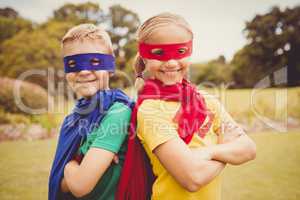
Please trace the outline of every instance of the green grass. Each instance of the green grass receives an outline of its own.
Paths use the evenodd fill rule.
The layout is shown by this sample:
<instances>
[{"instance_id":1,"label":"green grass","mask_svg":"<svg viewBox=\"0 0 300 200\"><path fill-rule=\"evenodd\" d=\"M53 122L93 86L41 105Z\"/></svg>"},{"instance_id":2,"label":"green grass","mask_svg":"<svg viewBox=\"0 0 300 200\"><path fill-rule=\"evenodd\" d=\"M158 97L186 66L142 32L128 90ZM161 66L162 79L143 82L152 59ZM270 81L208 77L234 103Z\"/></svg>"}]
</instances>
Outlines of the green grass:
<instances>
[{"instance_id":1,"label":"green grass","mask_svg":"<svg viewBox=\"0 0 300 200\"><path fill-rule=\"evenodd\" d=\"M0 200L16 200L20 199L25 200L38 200L47 199L47 182L53 155L55 150L55 140L42 140L38 141L34 141L30 142L25 141L9 142L0 143Z\"/></svg>"},{"instance_id":2,"label":"green grass","mask_svg":"<svg viewBox=\"0 0 300 200\"><path fill-rule=\"evenodd\" d=\"M257 145L257 159L242 166L230 166L225 170L223 182L223 195L225 200L296 200L300 199L300 133L298 132L279 134L270 132L266 133L254 134L252 135Z\"/></svg>"},{"instance_id":3,"label":"green grass","mask_svg":"<svg viewBox=\"0 0 300 200\"><path fill-rule=\"evenodd\" d=\"M208 92L218 97L229 113L231 113L234 118L239 119L249 119L254 118L258 116L263 116L272 119L281 121L282 120L286 120L287 116L290 116L296 118L300 118L300 90L299 86L294 88L279 88L257 89L231 89L227 90L217 89L207 89Z\"/></svg>"},{"instance_id":4,"label":"green grass","mask_svg":"<svg viewBox=\"0 0 300 200\"><path fill-rule=\"evenodd\" d=\"M228 166L224 172L223 179L223 200L296 200L300 198L300 133L292 132L284 134L279 134L272 132L252 134L251 137L257 142L257 158L256 160L242 166ZM34 200L47 199L47 180L56 145L56 140L45 140L29 142L24 141L0 143L0 200L6 200L12 199L17 200Z\"/></svg>"}]
</instances>

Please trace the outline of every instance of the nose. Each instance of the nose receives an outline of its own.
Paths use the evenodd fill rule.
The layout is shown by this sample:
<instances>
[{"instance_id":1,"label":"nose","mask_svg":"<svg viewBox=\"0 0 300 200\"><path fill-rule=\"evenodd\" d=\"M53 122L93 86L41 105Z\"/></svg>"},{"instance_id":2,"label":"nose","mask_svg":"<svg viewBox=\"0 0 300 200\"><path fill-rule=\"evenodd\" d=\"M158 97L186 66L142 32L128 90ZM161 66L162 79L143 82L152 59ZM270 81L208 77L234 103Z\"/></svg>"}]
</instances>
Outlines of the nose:
<instances>
[{"instance_id":1,"label":"nose","mask_svg":"<svg viewBox=\"0 0 300 200\"><path fill-rule=\"evenodd\" d=\"M166 62L166 67L169 68L177 67L178 65L178 64L177 60L171 59Z\"/></svg>"}]
</instances>

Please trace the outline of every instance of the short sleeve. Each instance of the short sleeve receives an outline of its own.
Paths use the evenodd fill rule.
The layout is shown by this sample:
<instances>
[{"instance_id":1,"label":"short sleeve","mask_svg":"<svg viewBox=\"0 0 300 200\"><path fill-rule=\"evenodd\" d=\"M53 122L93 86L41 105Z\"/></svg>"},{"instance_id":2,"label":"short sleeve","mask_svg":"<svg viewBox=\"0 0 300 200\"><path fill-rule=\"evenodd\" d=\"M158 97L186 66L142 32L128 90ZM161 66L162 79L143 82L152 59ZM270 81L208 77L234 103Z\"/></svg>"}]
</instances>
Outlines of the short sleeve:
<instances>
[{"instance_id":1,"label":"short sleeve","mask_svg":"<svg viewBox=\"0 0 300 200\"><path fill-rule=\"evenodd\" d=\"M180 105L179 103L175 102L168 102L160 100L145 100L139 108L137 118L137 128L138 136L142 142L142 143L146 144L148 148L152 151L158 146L174 138L179 138L177 130L177 124L172 121Z\"/></svg>"},{"instance_id":2,"label":"short sleeve","mask_svg":"<svg viewBox=\"0 0 300 200\"><path fill-rule=\"evenodd\" d=\"M128 133L128 127L130 119L131 113L131 109L121 103L117 102L112 105L108 111L108 112L101 122L100 127L95 130L94 130L92 134L96 134L96 136L90 147L105 149L114 153L118 153L124 140L125 140Z\"/></svg>"}]
</instances>

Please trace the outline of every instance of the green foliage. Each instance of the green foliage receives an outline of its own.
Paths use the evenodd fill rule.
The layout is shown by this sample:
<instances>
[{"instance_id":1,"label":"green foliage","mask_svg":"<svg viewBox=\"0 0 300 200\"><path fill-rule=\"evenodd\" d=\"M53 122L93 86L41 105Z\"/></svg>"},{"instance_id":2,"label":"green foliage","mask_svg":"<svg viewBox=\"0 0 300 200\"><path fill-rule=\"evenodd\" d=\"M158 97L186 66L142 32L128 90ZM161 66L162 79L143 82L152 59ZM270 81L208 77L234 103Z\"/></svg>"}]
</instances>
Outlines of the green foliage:
<instances>
[{"instance_id":1,"label":"green foliage","mask_svg":"<svg viewBox=\"0 0 300 200\"><path fill-rule=\"evenodd\" d=\"M5 111L1 106L0 109L0 124L27 124L27 125L31 123L29 117L22 114L11 113L5 112Z\"/></svg>"},{"instance_id":2,"label":"green foliage","mask_svg":"<svg viewBox=\"0 0 300 200\"><path fill-rule=\"evenodd\" d=\"M140 23L138 15L132 11L125 8L119 5L114 5L109 8L108 23L110 25L108 29L114 47L114 51L116 58L116 63L117 69L124 73L120 74L116 74L111 80L113 87L118 87L125 88L123 87L133 86L128 80L128 76L132 80L134 76L133 69L132 61L136 55L137 49L135 37L135 34Z\"/></svg>"},{"instance_id":3,"label":"green foliage","mask_svg":"<svg viewBox=\"0 0 300 200\"><path fill-rule=\"evenodd\" d=\"M23 30L32 30L32 26L31 22L22 18L13 19L5 17L0 16L0 33L1 31L0 38L0 44L7 39L11 38L12 37L20 31Z\"/></svg>"},{"instance_id":4,"label":"green foliage","mask_svg":"<svg viewBox=\"0 0 300 200\"><path fill-rule=\"evenodd\" d=\"M140 22L139 18L137 14L119 5L114 5L109 8L110 12L109 17L108 24L112 25L109 29L109 31L112 41L115 46L115 53L118 58L120 56L126 59L130 59L131 58L135 55L136 51L133 45L134 45L135 34L140 23Z\"/></svg>"},{"instance_id":5,"label":"green foliage","mask_svg":"<svg viewBox=\"0 0 300 200\"><path fill-rule=\"evenodd\" d=\"M57 73L57 70L63 70L63 65L62 58L60 48L60 41L62 37L67 30L73 26L73 24L66 22L59 22L52 20L41 26L32 31L22 31L10 39L6 40L2 46L3 50L0 56L0 74L3 76L7 76L13 78L19 77L21 73L31 70L41 70L45 75L32 75L26 80L38 84L47 89L48 82L47 77L48 73L47 69L54 69ZM56 73L55 74L55 83L63 78Z\"/></svg>"},{"instance_id":6,"label":"green foliage","mask_svg":"<svg viewBox=\"0 0 300 200\"><path fill-rule=\"evenodd\" d=\"M274 7L270 12L263 15L258 15L254 17L252 21L246 23L245 33L249 43L242 49L236 53L232 61L232 65L234 65L233 77L238 87L252 87L265 76L270 76L271 86L276 86L272 72L280 68L288 66L289 77L288 75L289 85L300 85L300 41L299 37L300 33L299 23L300 15L300 6L293 8L288 8L282 12L278 7Z\"/></svg>"},{"instance_id":7,"label":"green foliage","mask_svg":"<svg viewBox=\"0 0 300 200\"><path fill-rule=\"evenodd\" d=\"M45 22L41 24L35 24L19 16L17 12L10 8L0 9L0 76L7 76L13 78L17 78L24 72L32 69L43 70L46 76L36 75L30 76L25 80L38 84L46 89L49 83L47 77L48 69L54 69L54 90L63 80L62 74L59 76L58 71L63 69L62 57L60 50L60 40L69 28L82 23L92 23L104 25L111 37L113 43L116 59L117 69L127 74L132 80L134 75L132 66L134 57L136 55L137 49L135 38L135 34L140 21L138 15L134 12L119 5L113 5L105 12L100 5L96 3L87 2L77 4L67 3L53 12L53 16ZM300 85L300 41L299 37L300 33L299 22L300 14L300 6L283 10L275 7L266 14L255 16L251 21L246 23L245 32L248 42L243 48L236 53L232 61L228 63L221 57L216 60L212 60L206 63L191 65L191 80L196 83L205 82L210 82L218 85L222 83L231 84L233 81L235 87L252 87L260 80L266 76L270 76L271 86L275 86L274 79L272 72L280 68L288 66L288 72L289 86ZM126 87L130 85L127 77L116 75L111 80L112 85L118 87Z\"/></svg>"},{"instance_id":8,"label":"green foliage","mask_svg":"<svg viewBox=\"0 0 300 200\"><path fill-rule=\"evenodd\" d=\"M9 7L5 7L7 8L0 8L0 16L6 17L7 18L16 19L18 16L19 18L19 16L18 12L13 9Z\"/></svg>"},{"instance_id":9,"label":"green foliage","mask_svg":"<svg viewBox=\"0 0 300 200\"><path fill-rule=\"evenodd\" d=\"M88 3L74 4L69 3L54 11L53 17L44 23L32 27L31 29L24 25L20 26L24 20L17 15L13 15L13 11L5 11L0 20L0 25L1 29L0 36L0 76L6 76L12 78L17 78L24 72L31 70L42 70L43 75L31 75L25 80L30 82L35 83L47 89L49 83L48 76L49 70L54 71L54 89L58 87L58 84L62 82L64 77L58 71L63 69L62 55L60 49L60 43L61 39L68 29L81 23L87 23L104 24L108 32L111 36L115 52L117 69L133 74L132 66L128 63L136 55L136 46L134 40L134 35L139 24L139 19L137 14L119 5L115 5L109 8L109 12L103 11L99 5L95 3L87 2ZM120 85L124 87L128 86L128 80L126 83L126 78L122 78L115 76L112 80L112 85ZM15 18L10 18L7 16L14 16ZM3 42L1 44L1 38L3 38ZM54 94L56 92L50 91Z\"/></svg>"},{"instance_id":10,"label":"green foliage","mask_svg":"<svg viewBox=\"0 0 300 200\"><path fill-rule=\"evenodd\" d=\"M31 123L34 123L39 124L44 128L46 128L49 133L53 128L57 128L61 124L63 119L62 117L58 115L52 114L47 113L47 114L36 115L32 115L31 120L30 118Z\"/></svg>"},{"instance_id":11,"label":"green foliage","mask_svg":"<svg viewBox=\"0 0 300 200\"><path fill-rule=\"evenodd\" d=\"M22 30L32 30L32 24L30 21L23 18L19 16L17 12L13 9L9 8L3 8L5 9L0 8L0 44L5 40L12 37L13 36L17 33Z\"/></svg>"},{"instance_id":12,"label":"green foliage","mask_svg":"<svg viewBox=\"0 0 300 200\"><path fill-rule=\"evenodd\" d=\"M211 85L212 84L214 84L214 86L219 85L223 83L226 84L230 84L232 77L231 79L232 67L227 63L226 63L225 59L222 55L217 59L213 60L206 63L198 64L194 64L192 65L190 70L191 80L193 83L199 84L203 84L207 83Z\"/></svg>"},{"instance_id":13,"label":"green foliage","mask_svg":"<svg viewBox=\"0 0 300 200\"><path fill-rule=\"evenodd\" d=\"M54 15L53 18L58 21L62 22L69 21L67 22L72 22L74 24L87 23L100 23L103 21L104 17L103 12L99 5L95 3L87 2L85 3L76 4L68 3L66 4L54 11Z\"/></svg>"},{"instance_id":14,"label":"green foliage","mask_svg":"<svg viewBox=\"0 0 300 200\"><path fill-rule=\"evenodd\" d=\"M43 32L44 35L45 33L45 39L50 38L57 41L55 42L60 44L60 42L63 36L67 31L69 29L74 26L74 23L71 21L60 21L53 19L51 19L46 22L42 24L38 27L38 30ZM59 46L57 50L60 52L60 46Z\"/></svg>"}]
</instances>

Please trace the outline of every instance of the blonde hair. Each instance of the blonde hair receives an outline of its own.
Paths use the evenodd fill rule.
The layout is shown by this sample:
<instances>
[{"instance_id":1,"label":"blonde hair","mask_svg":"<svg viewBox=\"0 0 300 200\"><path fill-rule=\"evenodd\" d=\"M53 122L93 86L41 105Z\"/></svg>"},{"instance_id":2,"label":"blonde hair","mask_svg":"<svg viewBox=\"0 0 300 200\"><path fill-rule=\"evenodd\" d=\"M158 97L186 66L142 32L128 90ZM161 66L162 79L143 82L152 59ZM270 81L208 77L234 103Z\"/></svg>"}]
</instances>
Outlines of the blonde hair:
<instances>
[{"instance_id":1,"label":"blonde hair","mask_svg":"<svg viewBox=\"0 0 300 200\"><path fill-rule=\"evenodd\" d=\"M152 17L145 21L139 28L137 32L137 41L138 43L143 42L150 38L153 32L162 27L172 24L181 27L186 30L190 33L192 38L193 38L193 34L192 30L190 26L184 18L179 15L165 12ZM138 91L142 89L144 84L143 73L145 69L145 64L142 59L138 52L135 59L134 68L136 75L136 77L135 86Z\"/></svg>"},{"instance_id":2,"label":"blonde hair","mask_svg":"<svg viewBox=\"0 0 300 200\"><path fill-rule=\"evenodd\" d=\"M66 34L63 37L61 43L63 48L65 44L80 40L82 41L87 40L94 40L101 39L107 46L110 54L113 54L113 48L111 40L109 35L101 26L97 26L93 24L82 24L75 26L68 30Z\"/></svg>"}]
</instances>

